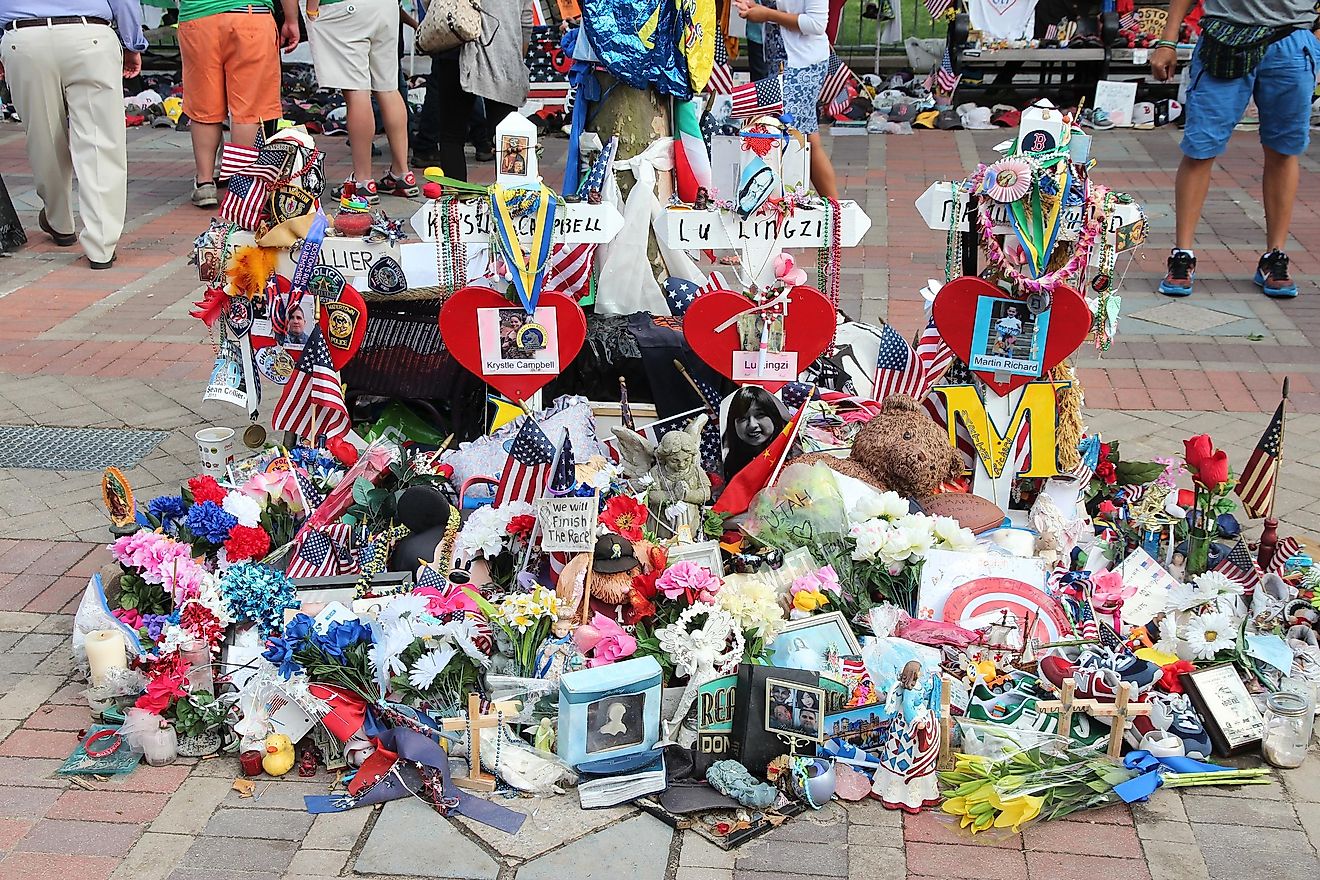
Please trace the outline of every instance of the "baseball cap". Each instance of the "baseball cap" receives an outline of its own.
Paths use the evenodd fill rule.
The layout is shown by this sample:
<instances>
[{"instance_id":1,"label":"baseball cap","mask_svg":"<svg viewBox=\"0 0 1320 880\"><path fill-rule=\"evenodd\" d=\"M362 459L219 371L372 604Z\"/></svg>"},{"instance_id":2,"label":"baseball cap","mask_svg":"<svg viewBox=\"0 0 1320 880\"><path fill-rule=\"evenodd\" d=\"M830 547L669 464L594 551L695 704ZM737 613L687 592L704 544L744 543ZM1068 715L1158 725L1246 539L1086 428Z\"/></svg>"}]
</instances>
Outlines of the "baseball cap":
<instances>
[{"instance_id":1,"label":"baseball cap","mask_svg":"<svg viewBox=\"0 0 1320 880\"><path fill-rule=\"evenodd\" d=\"M991 122L991 112L990 108L976 105L972 102L958 106L957 111L962 124L966 129L977 130L983 130L996 128Z\"/></svg>"},{"instance_id":2,"label":"baseball cap","mask_svg":"<svg viewBox=\"0 0 1320 880\"><path fill-rule=\"evenodd\" d=\"M1153 128L1155 121L1155 104L1147 101L1134 103L1132 114L1132 123L1135 128Z\"/></svg>"},{"instance_id":3,"label":"baseball cap","mask_svg":"<svg viewBox=\"0 0 1320 880\"><path fill-rule=\"evenodd\" d=\"M1021 120L1021 111L1009 105L1003 104L999 104L991 107L991 123L996 126L1014 128L1019 127Z\"/></svg>"},{"instance_id":4,"label":"baseball cap","mask_svg":"<svg viewBox=\"0 0 1320 880\"><path fill-rule=\"evenodd\" d=\"M899 102L894 104L886 114L889 121L899 123L912 123L917 117L916 109L914 104L907 102Z\"/></svg>"},{"instance_id":5,"label":"baseball cap","mask_svg":"<svg viewBox=\"0 0 1320 880\"><path fill-rule=\"evenodd\" d=\"M912 126L929 129L934 129L936 126L936 122L939 116L939 112L934 110L929 110L917 114L916 118L912 122Z\"/></svg>"},{"instance_id":6,"label":"baseball cap","mask_svg":"<svg viewBox=\"0 0 1320 880\"><path fill-rule=\"evenodd\" d=\"M964 128L962 121L957 111L951 108L949 108L938 112L935 123L935 127L940 130L960 130Z\"/></svg>"}]
</instances>

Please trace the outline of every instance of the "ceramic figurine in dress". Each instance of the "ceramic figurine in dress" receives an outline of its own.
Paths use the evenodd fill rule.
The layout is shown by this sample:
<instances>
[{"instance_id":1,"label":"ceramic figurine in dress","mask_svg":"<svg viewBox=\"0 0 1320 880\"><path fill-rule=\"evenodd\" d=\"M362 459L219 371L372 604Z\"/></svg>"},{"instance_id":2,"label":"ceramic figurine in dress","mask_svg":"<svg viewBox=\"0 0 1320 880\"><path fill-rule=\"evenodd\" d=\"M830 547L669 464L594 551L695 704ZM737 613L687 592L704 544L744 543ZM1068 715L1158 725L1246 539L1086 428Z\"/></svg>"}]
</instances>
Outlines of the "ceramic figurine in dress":
<instances>
[{"instance_id":1,"label":"ceramic figurine in dress","mask_svg":"<svg viewBox=\"0 0 1320 880\"><path fill-rule=\"evenodd\" d=\"M892 717L872 785L872 797L879 799L886 808L915 813L924 807L940 803L936 771L939 749L939 709L941 697L941 686L938 674L922 675L921 662L913 660L906 664L886 703L886 713Z\"/></svg>"}]
</instances>

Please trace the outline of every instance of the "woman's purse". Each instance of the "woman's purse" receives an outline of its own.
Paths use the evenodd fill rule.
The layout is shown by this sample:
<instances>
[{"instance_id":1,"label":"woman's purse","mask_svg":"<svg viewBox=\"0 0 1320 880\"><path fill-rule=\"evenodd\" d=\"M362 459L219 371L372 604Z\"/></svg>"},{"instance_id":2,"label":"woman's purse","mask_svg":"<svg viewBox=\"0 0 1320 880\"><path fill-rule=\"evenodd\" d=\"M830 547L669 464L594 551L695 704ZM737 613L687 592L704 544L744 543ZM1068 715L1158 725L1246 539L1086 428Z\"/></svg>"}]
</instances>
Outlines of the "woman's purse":
<instances>
[{"instance_id":1,"label":"woman's purse","mask_svg":"<svg viewBox=\"0 0 1320 880\"><path fill-rule=\"evenodd\" d=\"M1287 37L1296 29L1292 26L1276 27L1237 24L1220 19L1203 19L1199 47L1200 60L1203 70L1210 75L1222 79L1235 79L1248 75L1257 67L1272 44Z\"/></svg>"},{"instance_id":2,"label":"woman's purse","mask_svg":"<svg viewBox=\"0 0 1320 880\"><path fill-rule=\"evenodd\" d=\"M434 0L427 8L416 35L417 46L423 53L432 54L446 51L482 38L482 8L480 0Z\"/></svg>"}]
</instances>

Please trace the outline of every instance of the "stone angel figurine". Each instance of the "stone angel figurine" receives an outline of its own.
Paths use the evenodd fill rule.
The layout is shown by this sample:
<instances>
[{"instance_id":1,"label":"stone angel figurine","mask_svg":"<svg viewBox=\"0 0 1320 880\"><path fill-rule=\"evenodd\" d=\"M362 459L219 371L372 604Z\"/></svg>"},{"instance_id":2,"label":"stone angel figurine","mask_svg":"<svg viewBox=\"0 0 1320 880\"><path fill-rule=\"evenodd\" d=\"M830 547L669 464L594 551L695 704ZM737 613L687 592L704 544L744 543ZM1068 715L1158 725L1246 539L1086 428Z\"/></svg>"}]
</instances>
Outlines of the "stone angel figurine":
<instances>
[{"instance_id":1,"label":"stone angel figurine","mask_svg":"<svg viewBox=\"0 0 1320 880\"><path fill-rule=\"evenodd\" d=\"M711 499L711 486L709 478L701 467L700 435L709 417L704 414L696 417L683 429L670 431L657 444L635 431L620 427L612 428L625 461L624 470L625 476L648 486L647 503L652 515L676 534L685 525L694 535L700 533L702 522L701 507Z\"/></svg>"}]
</instances>

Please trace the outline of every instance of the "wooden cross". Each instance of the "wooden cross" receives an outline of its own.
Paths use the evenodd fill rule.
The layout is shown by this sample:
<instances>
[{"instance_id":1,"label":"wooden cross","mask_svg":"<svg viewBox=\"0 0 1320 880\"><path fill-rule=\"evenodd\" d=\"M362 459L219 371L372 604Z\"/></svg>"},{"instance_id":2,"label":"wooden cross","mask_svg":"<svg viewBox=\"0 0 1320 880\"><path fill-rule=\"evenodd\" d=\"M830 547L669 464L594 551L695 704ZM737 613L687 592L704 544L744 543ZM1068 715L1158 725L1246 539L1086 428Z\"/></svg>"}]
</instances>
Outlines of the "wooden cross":
<instances>
[{"instance_id":1,"label":"wooden cross","mask_svg":"<svg viewBox=\"0 0 1320 880\"><path fill-rule=\"evenodd\" d=\"M477 694L469 694L467 716L442 719L442 731L468 731L468 777L454 777L453 782L461 788L479 791L494 791L496 783L495 777L481 770L480 755L480 730L498 728L503 715L513 715L520 711L521 703L516 700L493 702L489 707L494 714L481 715L481 700Z\"/></svg>"},{"instance_id":2,"label":"wooden cross","mask_svg":"<svg viewBox=\"0 0 1320 880\"><path fill-rule=\"evenodd\" d=\"M1081 711L1093 717L1112 719L1107 753L1110 758L1115 760L1119 758L1125 733L1131 716L1149 716L1151 708L1148 703L1128 703L1135 687L1126 681L1120 686L1113 704L1099 702L1093 699L1075 699L1075 681L1070 678L1062 683L1060 700L1040 702L1037 707L1040 712L1060 715L1058 735L1068 737L1071 726L1074 711Z\"/></svg>"}]
</instances>

